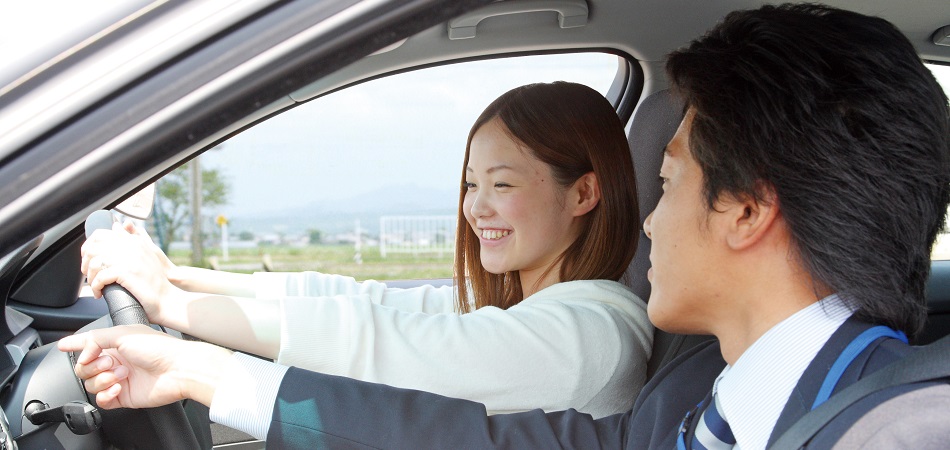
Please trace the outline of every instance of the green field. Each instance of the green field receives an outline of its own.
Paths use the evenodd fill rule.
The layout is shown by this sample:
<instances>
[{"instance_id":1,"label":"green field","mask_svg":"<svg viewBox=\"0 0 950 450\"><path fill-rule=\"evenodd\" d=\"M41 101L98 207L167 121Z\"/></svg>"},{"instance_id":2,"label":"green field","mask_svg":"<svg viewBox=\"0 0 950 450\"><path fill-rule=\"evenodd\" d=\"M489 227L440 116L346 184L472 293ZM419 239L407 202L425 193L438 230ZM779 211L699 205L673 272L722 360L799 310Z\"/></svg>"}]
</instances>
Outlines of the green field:
<instances>
[{"instance_id":1,"label":"green field","mask_svg":"<svg viewBox=\"0 0 950 450\"><path fill-rule=\"evenodd\" d=\"M362 263L358 264L355 260L355 251L353 245L310 245L301 247L279 246L265 246L249 249L230 249L228 261L223 260L220 249L205 249L205 258L204 267L211 267L211 262L216 258L219 269L235 272L250 273L264 270L264 260L268 255L273 271L305 271L309 270L351 276L359 280L373 279L377 280L447 278L452 277L453 253L446 253L441 256L434 254L399 254L389 253L386 258L381 258L378 246L361 249ZM190 250L174 250L169 252L170 259L175 263L181 265L191 265Z\"/></svg>"}]
</instances>

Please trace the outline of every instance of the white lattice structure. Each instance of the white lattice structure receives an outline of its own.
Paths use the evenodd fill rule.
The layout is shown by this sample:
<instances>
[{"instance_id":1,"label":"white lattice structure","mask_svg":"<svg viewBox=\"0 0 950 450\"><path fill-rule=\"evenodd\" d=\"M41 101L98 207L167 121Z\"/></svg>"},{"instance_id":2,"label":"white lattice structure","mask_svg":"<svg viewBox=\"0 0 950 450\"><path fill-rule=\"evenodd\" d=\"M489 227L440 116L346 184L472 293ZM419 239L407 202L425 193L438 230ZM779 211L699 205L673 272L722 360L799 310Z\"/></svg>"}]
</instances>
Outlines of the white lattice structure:
<instances>
[{"instance_id":1,"label":"white lattice structure","mask_svg":"<svg viewBox=\"0 0 950 450\"><path fill-rule=\"evenodd\" d=\"M431 253L441 255L445 253L454 253L456 229L457 223L456 216L448 215L444 216L380 216L380 238L379 243L381 256L385 258L388 253Z\"/></svg>"}]
</instances>

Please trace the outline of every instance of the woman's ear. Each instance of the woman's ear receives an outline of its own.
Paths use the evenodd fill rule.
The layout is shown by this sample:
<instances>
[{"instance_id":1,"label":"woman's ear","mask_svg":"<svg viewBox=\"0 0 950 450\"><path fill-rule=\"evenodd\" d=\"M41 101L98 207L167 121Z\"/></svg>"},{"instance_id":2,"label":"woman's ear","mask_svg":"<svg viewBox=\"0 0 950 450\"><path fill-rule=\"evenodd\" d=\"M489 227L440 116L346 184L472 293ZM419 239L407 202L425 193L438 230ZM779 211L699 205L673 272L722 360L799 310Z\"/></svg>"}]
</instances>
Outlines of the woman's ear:
<instances>
[{"instance_id":1,"label":"woman's ear","mask_svg":"<svg viewBox=\"0 0 950 450\"><path fill-rule=\"evenodd\" d=\"M573 215L576 217L583 216L592 210L599 202L601 194L598 180L594 172L587 172L575 181L571 189L571 197L573 205L568 205L573 207Z\"/></svg>"},{"instance_id":2,"label":"woman's ear","mask_svg":"<svg viewBox=\"0 0 950 450\"><path fill-rule=\"evenodd\" d=\"M737 250L750 247L759 242L772 231L774 231L777 224L780 211L778 199L772 187L761 183L756 189L757 193L756 198L745 196L741 199L732 200L733 204L726 210L729 215L729 228L727 238L727 242L730 247Z\"/></svg>"}]
</instances>

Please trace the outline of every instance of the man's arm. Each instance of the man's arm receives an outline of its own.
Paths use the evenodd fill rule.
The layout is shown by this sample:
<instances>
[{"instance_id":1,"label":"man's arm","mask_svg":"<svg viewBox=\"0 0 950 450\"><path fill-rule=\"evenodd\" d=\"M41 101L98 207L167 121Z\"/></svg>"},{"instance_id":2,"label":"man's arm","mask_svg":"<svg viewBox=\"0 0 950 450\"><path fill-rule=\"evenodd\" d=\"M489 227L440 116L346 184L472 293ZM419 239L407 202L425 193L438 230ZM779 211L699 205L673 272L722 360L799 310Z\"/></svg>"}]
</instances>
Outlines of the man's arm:
<instances>
[{"instance_id":1,"label":"man's arm","mask_svg":"<svg viewBox=\"0 0 950 450\"><path fill-rule=\"evenodd\" d=\"M348 447L367 446L377 448L560 448L665 449L674 448L678 426L685 413L694 407L708 392L715 377L725 365L716 342L712 341L689 350L666 366L645 386L631 411L595 420L591 416L571 410L544 414L541 410L488 416L483 405L469 401L449 398L425 392L401 389L291 368L285 374L278 392L266 441L277 448Z\"/></svg>"},{"instance_id":2,"label":"man's arm","mask_svg":"<svg viewBox=\"0 0 950 450\"><path fill-rule=\"evenodd\" d=\"M425 392L393 388L388 386L290 368L284 377L279 390L267 438L268 445L278 448L353 447L364 446L376 448L464 448L469 449L492 448L623 448L630 412L595 420L588 415L571 410L546 414L539 410L521 413L488 416L483 405L469 401L449 398Z\"/></svg>"},{"instance_id":3,"label":"man's arm","mask_svg":"<svg viewBox=\"0 0 950 450\"><path fill-rule=\"evenodd\" d=\"M61 351L80 351L75 370L101 407L153 407L188 398L209 406L214 417L246 417L225 424L259 436L265 433L269 444L282 448L312 448L319 443L384 448L671 448L679 419L709 391L709 380L723 365L717 345L700 345L669 364L646 386L633 411L597 420L572 410L546 414L539 410L515 414L488 416L482 404L292 368L286 370L270 362L238 357L229 351L213 345L179 340L142 325L95 330L61 339L58 346ZM247 370L249 360L261 365L260 370ZM275 401L268 388L279 382ZM264 373L271 373L274 377L242 376Z\"/></svg>"}]
</instances>

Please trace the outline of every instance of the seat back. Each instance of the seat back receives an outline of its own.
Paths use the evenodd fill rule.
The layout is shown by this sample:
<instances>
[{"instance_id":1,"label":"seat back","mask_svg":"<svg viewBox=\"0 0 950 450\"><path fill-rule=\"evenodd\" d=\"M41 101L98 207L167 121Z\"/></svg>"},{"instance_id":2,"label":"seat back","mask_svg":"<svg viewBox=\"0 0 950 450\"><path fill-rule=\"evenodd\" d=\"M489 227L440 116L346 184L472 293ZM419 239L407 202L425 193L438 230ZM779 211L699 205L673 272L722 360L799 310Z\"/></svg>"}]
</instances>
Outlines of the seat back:
<instances>
[{"instance_id":1,"label":"seat back","mask_svg":"<svg viewBox=\"0 0 950 450\"><path fill-rule=\"evenodd\" d=\"M662 193L662 189L659 174L665 146L675 133L682 119L684 111L682 101L674 96L666 89L650 95L639 105L630 128L629 141L633 162L637 172L636 180L638 192L639 208L639 219L641 224L655 208ZM647 369L647 380L651 378L658 369L689 348L713 338L709 336L674 335L656 329L654 336L653 349ZM651 241L643 234L642 227L637 251L626 272L623 280L638 296L646 301L649 300L651 287L646 275L650 265Z\"/></svg>"}]
</instances>

